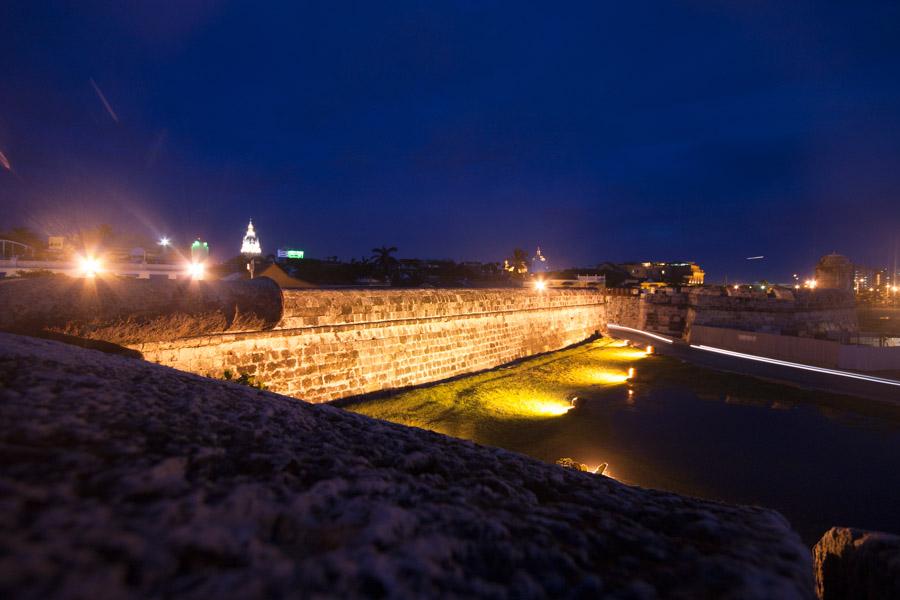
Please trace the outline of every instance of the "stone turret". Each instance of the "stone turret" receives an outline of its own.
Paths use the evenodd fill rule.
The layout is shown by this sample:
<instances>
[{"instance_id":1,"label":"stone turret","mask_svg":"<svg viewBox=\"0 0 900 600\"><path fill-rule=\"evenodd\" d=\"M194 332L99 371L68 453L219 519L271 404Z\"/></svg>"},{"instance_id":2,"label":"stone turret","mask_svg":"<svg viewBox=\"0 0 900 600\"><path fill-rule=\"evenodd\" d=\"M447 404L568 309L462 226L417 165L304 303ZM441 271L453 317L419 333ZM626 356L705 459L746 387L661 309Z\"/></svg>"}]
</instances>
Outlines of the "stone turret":
<instances>
[{"instance_id":1,"label":"stone turret","mask_svg":"<svg viewBox=\"0 0 900 600\"><path fill-rule=\"evenodd\" d=\"M815 275L816 287L822 289L831 289L852 290L853 286L853 266L848 258L840 254L832 253L821 258L818 263L815 270Z\"/></svg>"}]
</instances>

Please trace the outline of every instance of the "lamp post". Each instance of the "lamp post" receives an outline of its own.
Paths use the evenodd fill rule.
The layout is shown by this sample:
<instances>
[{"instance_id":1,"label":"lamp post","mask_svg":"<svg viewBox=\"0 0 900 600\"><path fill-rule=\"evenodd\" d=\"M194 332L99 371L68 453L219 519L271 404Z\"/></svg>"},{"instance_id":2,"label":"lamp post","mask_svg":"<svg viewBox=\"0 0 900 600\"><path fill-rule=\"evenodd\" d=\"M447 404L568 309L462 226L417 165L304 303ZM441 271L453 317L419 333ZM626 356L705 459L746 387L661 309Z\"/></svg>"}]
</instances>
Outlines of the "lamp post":
<instances>
[{"instance_id":1,"label":"lamp post","mask_svg":"<svg viewBox=\"0 0 900 600\"><path fill-rule=\"evenodd\" d=\"M159 240L157 244L161 247L161 253L165 258L171 245L171 240L169 237L164 235Z\"/></svg>"}]
</instances>

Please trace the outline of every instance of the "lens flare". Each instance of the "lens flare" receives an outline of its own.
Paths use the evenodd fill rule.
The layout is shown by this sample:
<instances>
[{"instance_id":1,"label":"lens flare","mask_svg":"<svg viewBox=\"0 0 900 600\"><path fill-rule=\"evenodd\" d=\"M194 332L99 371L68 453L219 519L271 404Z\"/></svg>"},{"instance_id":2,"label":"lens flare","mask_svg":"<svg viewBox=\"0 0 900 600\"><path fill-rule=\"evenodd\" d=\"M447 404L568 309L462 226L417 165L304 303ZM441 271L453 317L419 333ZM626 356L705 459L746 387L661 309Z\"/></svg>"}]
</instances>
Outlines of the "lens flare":
<instances>
[{"instance_id":1,"label":"lens flare","mask_svg":"<svg viewBox=\"0 0 900 600\"><path fill-rule=\"evenodd\" d=\"M191 278L196 280L200 280L204 279L205 267L203 263L198 263L194 262L189 264L187 268L187 271Z\"/></svg>"},{"instance_id":2,"label":"lens flare","mask_svg":"<svg viewBox=\"0 0 900 600\"><path fill-rule=\"evenodd\" d=\"M98 258L92 257L83 257L79 259L79 269L83 276L88 277L93 277L102 271L102 263Z\"/></svg>"}]
</instances>

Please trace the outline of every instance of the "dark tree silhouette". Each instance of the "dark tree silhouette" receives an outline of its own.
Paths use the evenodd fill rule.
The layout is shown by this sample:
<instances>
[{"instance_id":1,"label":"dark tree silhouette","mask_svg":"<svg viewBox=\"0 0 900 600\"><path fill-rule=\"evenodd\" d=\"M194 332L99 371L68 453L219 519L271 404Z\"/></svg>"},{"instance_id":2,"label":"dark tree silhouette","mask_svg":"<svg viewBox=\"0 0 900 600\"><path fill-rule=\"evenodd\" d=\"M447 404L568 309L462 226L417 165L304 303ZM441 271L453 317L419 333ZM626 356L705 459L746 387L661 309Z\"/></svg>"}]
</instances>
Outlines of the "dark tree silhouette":
<instances>
[{"instance_id":1,"label":"dark tree silhouette","mask_svg":"<svg viewBox=\"0 0 900 600\"><path fill-rule=\"evenodd\" d=\"M372 249L373 255L373 259L379 270L384 276L392 276L395 272L399 264L396 258L390 255L398 250L393 246L389 247L383 246L381 247Z\"/></svg>"},{"instance_id":2,"label":"dark tree silhouette","mask_svg":"<svg viewBox=\"0 0 900 600\"><path fill-rule=\"evenodd\" d=\"M510 262L515 274L523 274L527 273L528 257L524 250L516 247L513 252L513 256Z\"/></svg>"}]
</instances>

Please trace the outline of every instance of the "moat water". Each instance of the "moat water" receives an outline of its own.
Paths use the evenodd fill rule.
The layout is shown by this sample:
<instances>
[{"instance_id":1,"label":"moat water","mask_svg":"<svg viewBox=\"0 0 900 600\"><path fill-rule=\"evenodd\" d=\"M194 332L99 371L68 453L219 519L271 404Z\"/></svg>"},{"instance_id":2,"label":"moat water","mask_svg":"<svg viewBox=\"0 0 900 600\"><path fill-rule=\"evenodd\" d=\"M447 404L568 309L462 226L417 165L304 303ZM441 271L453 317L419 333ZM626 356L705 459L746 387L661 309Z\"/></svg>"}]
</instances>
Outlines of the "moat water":
<instances>
[{"instance_id":1,"label":"moat water","mask_svg":"<svg viewBox=\"0 0 900 600\"><path fill-rule=\"evenodd\" d=\"M598 397L583 399L578 407L560 419L555 433L535 440L521 451L546 461L567 455L590 465L608 461L611 475L622 482L734 503L759 505L776 509L786 516L810 545L834 524L900 533L900 424L880 417L867 417L852 412L806 404L781 405L777 402L745 402L731 395L701 397L689 388L646 389L631 396L624 389L610 390Z\"/></svg>"},{"instance_id":2,"label":"moat water","mask_svg":"<svg viewBox=\"0 0 900 600\"><path fill-rule=\"evenodd\" d=\"M873 409L870 401L829 396L683 365L659 356L639 363L642 372L667 374L646 377L633 384L579 386L570 373L581 373L591 360L609 368L604 358L612 349L584 349L540 365L516 367L507 375L500 372L471 376L425 389L398 392L387 399L372 398L350 409L517 451L551 463L568 456L591 467L606 461L609 475L624 483L728 502L773 508L784 514L810 546L830 527L840 525L900 533L900 409ZM552 417L519 419L485 413L483 406L526 385L528 395L554 394L578 397L575 408ZM552 382L566 380L563 389ZM577 362L578 370L566 366Z\"/></svg>"}]
</instances>

